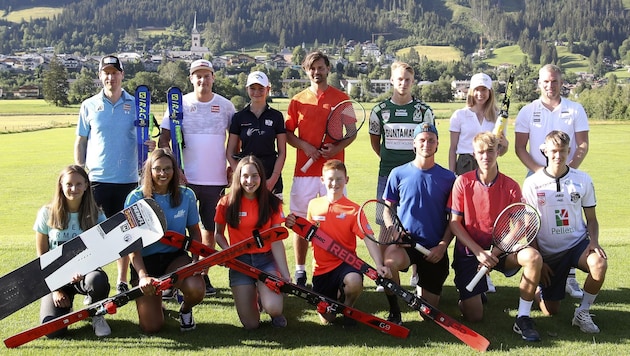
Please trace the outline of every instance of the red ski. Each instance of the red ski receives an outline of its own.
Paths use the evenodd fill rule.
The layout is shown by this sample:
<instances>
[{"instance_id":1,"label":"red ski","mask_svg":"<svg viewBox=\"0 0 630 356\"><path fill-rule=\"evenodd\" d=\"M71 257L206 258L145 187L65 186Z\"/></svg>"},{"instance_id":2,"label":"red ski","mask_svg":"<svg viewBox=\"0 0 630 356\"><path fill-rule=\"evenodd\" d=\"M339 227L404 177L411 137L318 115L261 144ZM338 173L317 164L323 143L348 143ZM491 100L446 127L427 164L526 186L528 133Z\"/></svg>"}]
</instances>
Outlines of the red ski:
<instances>
[{"instance_id":1,"label":"red ski","mask_svg":"<svg viewBox=\"0 0 630 356\"><path fill-rule=\"evenodd\" d=\"M317 307L318 312L322 313L326 312L335 313L339 313L371 327L395 337L406 338L409 333L409 329L370 314L348 306L314 292L311 290L286 281L277 276L258 269L238 260L234 259L225 263L225 266L257 279L265 283L268 288L277 293L288 293L304 299L311 304ZM167 231L161 242L165 244L185 249L200 256L208 256L216 251L188 237L172 231Z\"/></svg>"},{"instance_id":2,"label":"red ski","mask_svg":"<svg viewBox=\"0 0 630 356\"><path fill-rule=\"evenodd\" d=\"M118 307L124 306L130 301L144 295L138 286L127 291L92 304L81 310L67 314L15 335L4 340L5 345L9 348L14 348L46 335L92 316L110 314L115 314ZM252 237L242 241L222 251L214 253L199 261L182 267L175 271L162 277L156 284L157 292L163 291L172 287L177 280L189 277L211 266L225 263L238 256L265 244L284 239L289 235L285 227L276 227L259 232L255 230Z\"/></svg>"},{"instance_id":3,"label":"red ski","mask_svg":"<svg viewBox=\"0 0 630 356\"><path fill-rule=\"evenodd\" d=\"M411 308L420 312L424 316L430 319L472 348L482 352L487 350L490 343L486 338L451 317L447 315L428 303L422 298L406 290L391 280L379 276L376 270L360 258L353 252L348 250L337 242L324 232L303 218L297 216L296 223L291 229L305 239L312 242L352 266L359 270L378 284L390 290L406 302Z\"/></svg>"}]
</instances>

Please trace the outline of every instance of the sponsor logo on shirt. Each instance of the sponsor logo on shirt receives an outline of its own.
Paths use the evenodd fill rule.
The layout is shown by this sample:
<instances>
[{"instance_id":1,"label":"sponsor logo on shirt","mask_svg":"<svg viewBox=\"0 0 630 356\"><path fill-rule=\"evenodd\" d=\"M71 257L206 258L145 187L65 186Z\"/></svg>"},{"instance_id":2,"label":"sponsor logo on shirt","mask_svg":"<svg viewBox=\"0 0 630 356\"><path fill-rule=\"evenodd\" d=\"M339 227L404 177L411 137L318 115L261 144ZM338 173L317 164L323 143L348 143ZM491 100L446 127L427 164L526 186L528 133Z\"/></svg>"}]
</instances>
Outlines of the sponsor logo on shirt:
<instances>
[{"instance_id":1,"label":"sponsor logo on shirt","mask_svg":"<svg viewBox=\"0 0 630 356\"><path fill-rule=\"evenodd\" d=\"M273 126L273 121L268 119L265 120L265 125L270 127Z\"/></svg>"},{"instance_id":2,"label":"sponsor logo on shirt","mask_svg":"<svg viewBox=\"0 0 630 356\"><path fill-rule=\"evenodd\" d=\"M580 200L581 197L579 192L573 192L570 194L571 202L574 203L575 203Z\"/></svg>"},{"instance_id":3,"label":"sponsor logo on shirt","mask_svg":"<svg viewBox=\"0 0 630 356\"><path fill-rule=\"evenodd\" d=\"M570 226L569 214L567 209L557 209L554 211L556 226L551 228L551 234L569 234L574 232L574 228Z\"/></svg>"},{"instance_id":4,"label":"sponsor logo on shirt","mask_svg":"<svg viewBox=\"0 0 630 356\"><path fill-rule=\"evenodd\" d=\"M345 213L341 213L337 215L336 218L339 219L345 219L346 215Z\"/></svg>"},{"instance_id":5,"label":"sponsor logo on shirt","mask_svg":"<svg viewBox=\"0 0 630 356\"><path fill-rule=\"evenodd\" d=\"M184 209L179 209L181 210L178 210L176 214L174 216L175 219L185 217L185 213Z\"/></svg>"},{"instance_id":6,"label":"sponsor logo on shirt","mask_svg":"<svg viewBox=\"0 0 630 356\"><path fill-rule=\"evenodd\" d=\"M407 110L403 109L396 109L395 112L395 116L398 117L407 117L408 115L408 114Z\"/></svg>"},{"instance_id":7,"label":"sponsor logo on shirt","mask_svg":"<svg viewBox=\"0 0 630 356\"><path fill-rule=\"evenodd\" d=\"M540 206L544 206L546 203L546 196L544 192L539 192L538 194L537 192L537 197L538 205Z\"/></svg>"},{"instance_id":8,"label":"sponsor logo on shirt","mask_svg":"<svg viewBox=\"0 0 630 356\"><path fill-rule=\"evenodd\" d=\"M214 113L219 113L220 111L220 106L218 105L212 105L211 108L211 112Z\"/></svg>"},{"instance_id":9,"label":"sponsor logo on shirt","mask_svg":"<svg viewBox=\"0 0 630 356\"><path fill-rule=\"evenodd\" d=\"M390 117L390 111L382 111L382 118L384 123L387 123L389 121Z\"/></svg>"},{"instance_id":10,"label":"sponsor logo on shirt","mask_svg":"<svg viewBox=\"0 0 630 356\"><path fill-rule=\"evenodd\" d=\"M536 123L540 123L541 121L541 112L539 111L535 111L533 114L533 122Z\"/></svg>"}]
</instances>

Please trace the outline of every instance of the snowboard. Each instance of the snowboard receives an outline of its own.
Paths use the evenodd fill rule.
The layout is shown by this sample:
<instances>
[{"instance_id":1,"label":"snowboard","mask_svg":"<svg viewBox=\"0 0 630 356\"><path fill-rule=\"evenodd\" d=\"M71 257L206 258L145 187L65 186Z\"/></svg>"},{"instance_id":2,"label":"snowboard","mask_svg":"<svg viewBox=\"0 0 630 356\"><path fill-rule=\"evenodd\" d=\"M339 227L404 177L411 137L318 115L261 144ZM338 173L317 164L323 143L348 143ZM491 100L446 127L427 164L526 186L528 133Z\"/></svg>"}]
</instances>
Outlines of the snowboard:
<instances>
[{"instance_id":1,"label":"snowboard","mask_svg":"<svg viewBox=\"0 0 630 356\"><path fill-rule=\"evenodd\" d=\"M139 201L58 247L45 253L36 259L0 278L0 320L42 297L70 283L75 274L85 274L155 242L162 237L166 228L166 220L161 208L153 199L144 199Z\"/></svg>"}]
</instances>

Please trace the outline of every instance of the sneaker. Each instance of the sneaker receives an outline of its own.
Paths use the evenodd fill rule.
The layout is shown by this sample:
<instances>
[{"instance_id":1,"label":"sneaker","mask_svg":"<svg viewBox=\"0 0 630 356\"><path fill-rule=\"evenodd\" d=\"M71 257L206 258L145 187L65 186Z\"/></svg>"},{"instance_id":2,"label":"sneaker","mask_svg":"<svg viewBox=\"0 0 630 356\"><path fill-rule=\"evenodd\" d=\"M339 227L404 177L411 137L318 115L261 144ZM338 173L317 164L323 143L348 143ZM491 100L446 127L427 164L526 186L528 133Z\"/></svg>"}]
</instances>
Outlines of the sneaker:
<instances>
[{"instance_id":1,"label":"sneaker","mask_svg":"<svg viewBox=\"0 0 630 356\"><path fill-rule=\"evenodd\" d=\"M120 294L129 291L129 288L127 283L125 282L119 282L116 287L117 293Z\"/></svg>"},{"instance_id":2,"label":"sneaker","mask_svg":"<svg viewBox=\"0 0 630 356\"><path fill-rule=\"evenodd\" d=\"M581 299L583 295L583 292L579 285L577 281L574 277L568 277L566 281L565 291L568 294L572 297L577 299Z\"/></svg>"},{"instance_id":3,"label":"sneaker","mask_svg":"<svg viewBox=\"0 0 630 356\"><path fill-rule=\"evenodd\" d=\"M103 315L92 316L92 325L96 336L98 337L102 337L107 336L111 334L111 329L105 319Z\"/></svg>"},{"instance_id":4,"label":"sneaker","mask_svg":"<svg viewBox=\"0 0 630 356\"><path fill-rule=\"evenodd\" d=\"M273 327L278 328L283 328L287 326L287 320L283 315L279 315L281 316L272 317L271 322Z\"/></svg>"},{"instance_id":5,"label":"sneaker","mask_svg":"<svg viewBox=\"0 0 630 356\"><path fill-rule=\"evenodd\" d=\"M216 295L216 290L211 283L208 276L206 275L204 275L205 287L205 296L209 296Z\"/></svg>"},{"instance_id":6,"label":"sneaker","mask_svg":"<svg viewBox=\"0 0 630 356\"><path fill-rule=\"evenodd\" d=\"M295 272L295 280L297 285L301 287L306 287L307 280L306 271L301 271L301 270Z\"/></svg>"},{"instance_id":7,"label":"sneaker","mask_svg":"<svg viewBox=\"0 0 630 356\"><path fill-rule=\"evenodd\" d=\"M534 321L528 316L522 316L517 318L513 326L513 331L518 334L522 336L523 340L528 341L539 341L541 340L538 332L534 328Z\"/></svg>"},{"instance_id":8,"label":"sneaker","mask_svg":"<svg viewBox=\"0 0 630 356\"><path fill-rule=\"evenodd\" d=\"M387 318L387 321L394 323L398 325L402 325L402 321L401 314L400 312L391 312L391 310Z\"/></svg>"},{"instance_id":9,"label":"sneaker","mask_svg":"<svg viewBox=\"0 0 630 356\"><path fill-rule=\"evenodd\" d=\"M496 292L496 288L493 283L491 279L489 274L487 274L486 277L487 287L488 285L487 293L494 293Z\"/></svg>"},{"instance_id":10,"label":"sneaker","mask_svg":"<svg viewBox=\"0 0 630 356\"><path fill-rule=\"evenodd\" d=\"M179 313L180 325L180 329L182 332L194 330L196 327L196 325L193 317L192 310L190 312L186 313L182 313L181 308L180 309Z\"/></svg>"},{"instance_id":11,"label":"sneaker","mask_svg":"<svg viewBox=\"0 0 630 356\"><path fill-rule=\"evenodd\" d=\"M379 292L385 292L385 288L381 285L377 285L376 287L376 291Z\"/></svg>"},{"instance_id":12,"label":"sneaker","mask_svg":"<svg viewBox=\"0 0 630 356\"><path fill-rule=\"evenodd\" d=\"M584 309L578 310L577 308L574 313L574 316L572 320L572 326L578 326L582 332L587 333L592 333L592 334L601 332L597 325L593 322L592 317L588 309Z\"/></svg>"},{"instance_id":13,"label":"sneaker","mask_svg":"<svg viewBox=\"0 0 630 356\"><path fill-rule=\"evenodd\" d=\"M410 286L413 287L417 287L417 286L419 279L417 274L413 274L410 279Z\"/></svg>"}]
</instances>

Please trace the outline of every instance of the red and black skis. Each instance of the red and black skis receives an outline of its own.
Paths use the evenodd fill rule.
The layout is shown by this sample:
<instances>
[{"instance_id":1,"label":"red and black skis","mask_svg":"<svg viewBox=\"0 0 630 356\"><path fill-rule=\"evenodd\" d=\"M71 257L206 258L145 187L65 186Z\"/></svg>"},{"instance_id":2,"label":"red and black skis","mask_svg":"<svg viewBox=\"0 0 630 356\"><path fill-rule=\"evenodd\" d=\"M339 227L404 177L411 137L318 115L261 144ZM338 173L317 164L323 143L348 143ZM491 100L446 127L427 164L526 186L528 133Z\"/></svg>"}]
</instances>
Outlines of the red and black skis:
<instances>
[{"instance_id":1,"label":"red and black skis","mask_svg":"<svg viewBox=\"0 0 630 356\"><path fill-rule=\"evenodd\" d=\"M277 293L284 293L291 294L304 299L311 304L317 307L318 312L323 313L327 312L332 313L339 313L371 327L395 337L406 338L409 333L409 329L359 310L345 305L329 298L316 293L311 290L286 281L277 276L258 269L238 260L234 259L225 263L226 266L264 282L268 288ZM201 256L206 256L215 252L206 246L183 235L172 231L167 231L161 242L173 246L186 249L192 253Z\"/></svg>"},{"instance_id":2,"label":"red and black skis","mask_svg":"<svg viewBox=\"0 0 630 356\"><path fill-rule=\"evenodd\" d=\"M14 348L46 335L92 316L116 313L118 307L124 306L130 301L144 295L138 286L127 291L92 304L81 310L67 314L10 337L3 341L8 348ZM194 263L184 266L160 279L156 286L158 292L168 289L179 280L189 277L211 266L225 263L234 258L266 243L284 239L289 235L285 227L276 227L259 232L255 231L254 236L231 246L227 249L213 254Z\"/></svg>"},{"instance_id":3,"label":"red and black skis","mask_svg":"<svg viewBox=\"0 0 630 356\"><path fill-rule=\"evenodd\" d=\"M291 229L300 236L331 253L350 265L356 268L380 285L391 290L395 294L405 301L411 308L417 310L424 316L432 320L469 346L479 351L486 351L490 343L486 338L429 304L422 298L406 290L391 280L379 276L376 270L360 258L353 252L348 250L324 232L313 225L307 220L297 216L296 223Z\"/></svg>"}]
</instances>

